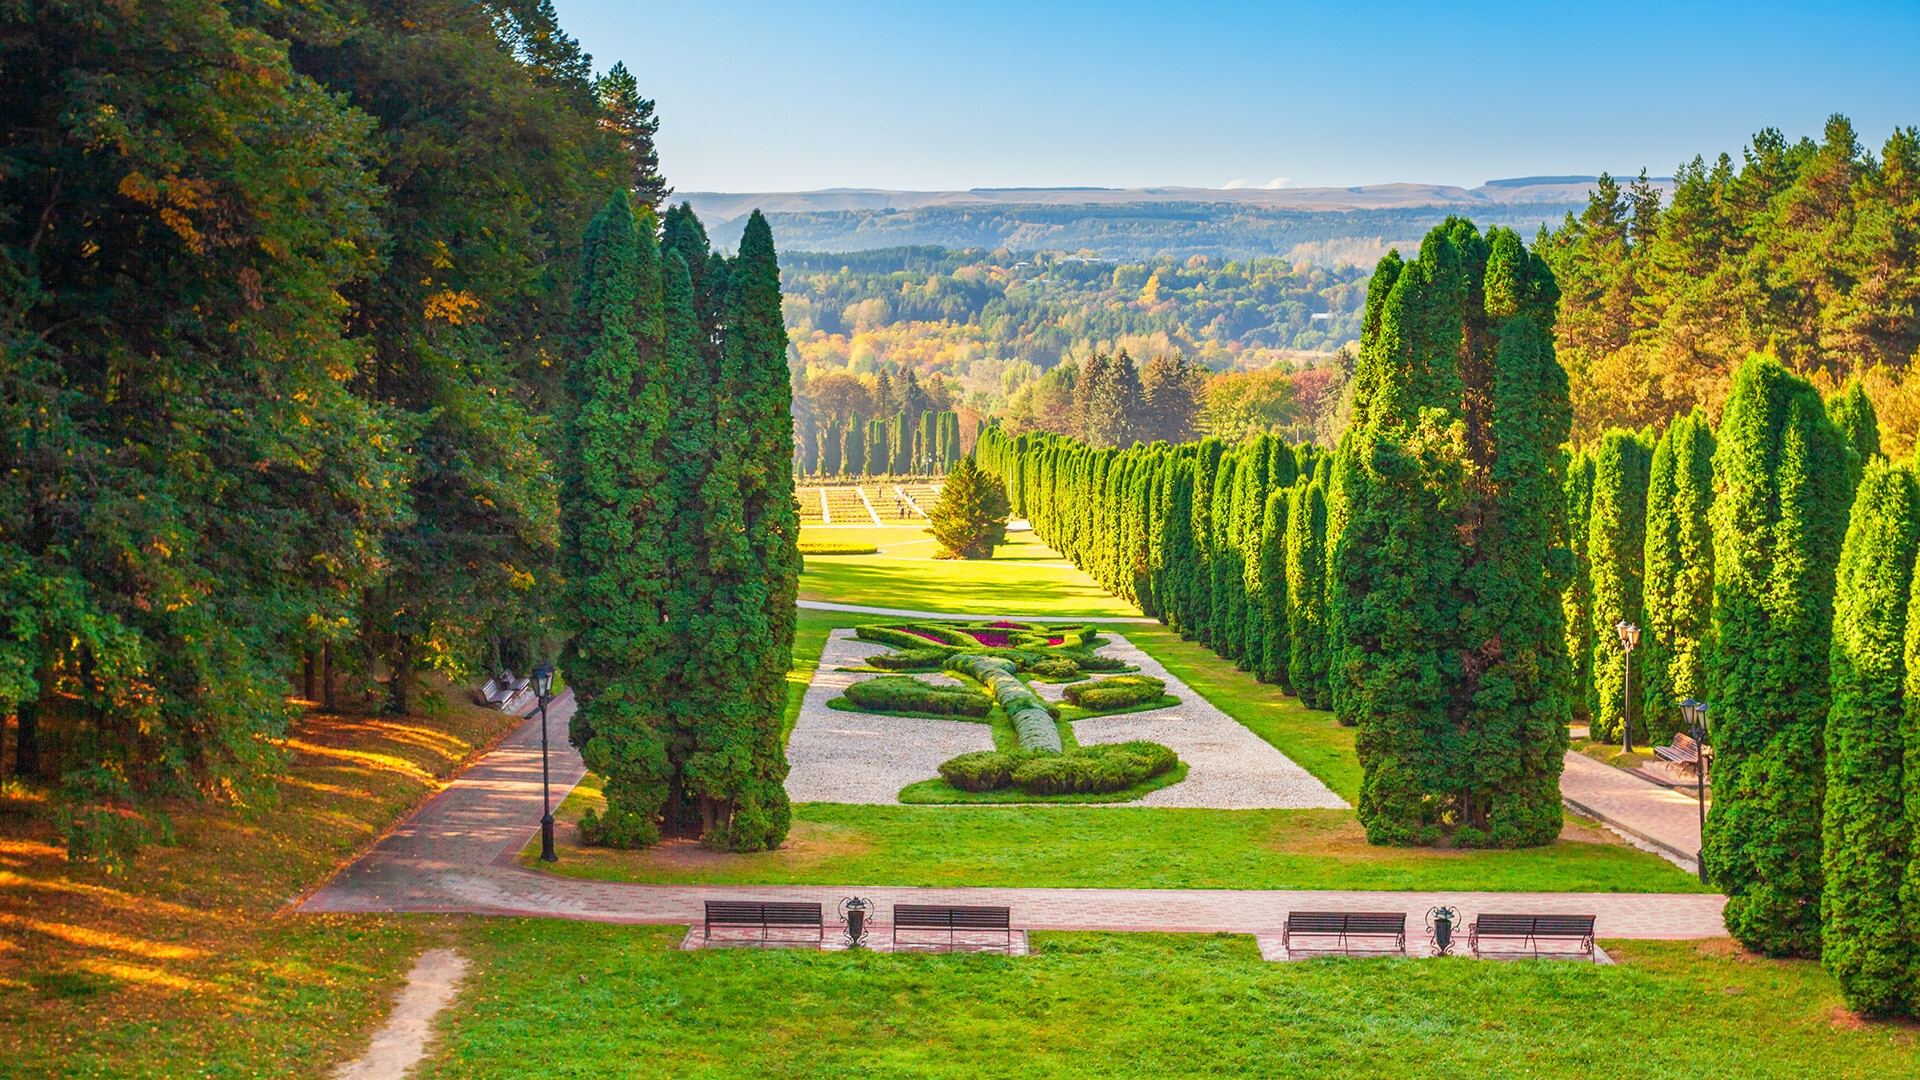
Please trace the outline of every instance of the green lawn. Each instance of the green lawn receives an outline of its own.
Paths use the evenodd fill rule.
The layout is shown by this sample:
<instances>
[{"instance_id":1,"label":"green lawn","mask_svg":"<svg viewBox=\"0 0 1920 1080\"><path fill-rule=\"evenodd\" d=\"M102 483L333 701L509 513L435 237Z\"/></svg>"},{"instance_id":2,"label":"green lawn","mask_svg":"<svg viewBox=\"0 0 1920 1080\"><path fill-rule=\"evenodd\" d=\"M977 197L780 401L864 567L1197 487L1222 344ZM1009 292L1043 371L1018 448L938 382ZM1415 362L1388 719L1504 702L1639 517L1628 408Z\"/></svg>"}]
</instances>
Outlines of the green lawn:
<instances>
[{"instance_id":1,"label":"green lawn","mask_svg":"<svg viewBox=\"0 0 1920 1080\"><path fill-rule=\"evenodd\" d=\"M1018 614L1065 618L1085 616L1140 616L1137 608L1104 592L1091 577L1067 565L1061 556L1026 533L1013 533L990 561L932 559L937 544L917 528L803 528L802 539L873 543L881 549L876 555L807 557L799 585L801 599L900 609L988 615Z\"/></svg>"},{"instance_id":2,"label":"green lawn","mask_svg":"<svg viewBox=\"0 0 1920 1080\"><path fill-rule=\"evenodd\" d=\"M539 1075L728 1080L738 1077L1090 1078L1173 1077L1340 1078L1722 1080L1874 1079L1920 1075L1912 1029L1836 1023L1837 990L1817 964L1765 962L1733 957L1725 942L1607 943L1626 963L1334 960L1264 964L1250 937L1225 935L1035 933L1033 956L899 956L787 950L676 951L680 929L550 921L491 920L470 927L466 949L475 962L460 997L443 1019L440 1049L416 1075L433 1080Z\"/></svg>"}]
</instances>

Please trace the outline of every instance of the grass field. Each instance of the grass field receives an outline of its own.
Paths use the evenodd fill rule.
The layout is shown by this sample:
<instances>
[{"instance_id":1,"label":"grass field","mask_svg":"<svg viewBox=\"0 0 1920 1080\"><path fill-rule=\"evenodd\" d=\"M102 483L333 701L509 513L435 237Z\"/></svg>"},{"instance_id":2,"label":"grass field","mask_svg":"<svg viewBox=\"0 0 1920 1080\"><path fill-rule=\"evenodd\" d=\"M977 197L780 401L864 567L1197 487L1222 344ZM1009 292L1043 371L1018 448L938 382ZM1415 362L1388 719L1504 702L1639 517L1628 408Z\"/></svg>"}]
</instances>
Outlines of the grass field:
<instances>
[{"instance_id":1,"label":"grass field","mask_svg":"<svg viewBox=\"0 0 1920 1080\"><path fill-rule=\"evenodd\" d=\"M1759 962L1735 956L1726 942L1608 943L1625 962L1617 966L1546 962L1482 963L1467 960L1262 962L1250 937L1225 935L1035 934L1030 957L847 954L792 950L675 951L680 929L495 919L475 926L467 939L475 962L470 984L444 1024L444 1050L420 1076L434 1080L522 1077L537 1062L545 1075L728 1080L738 1077L1066 1078L1213 1077L1487 1080L1608 1077L1629 1080L1878 1080L1920 1073L1913 1028L1855 1027L1839 1014L1833 984L1815 964Z\"/></svg>"},{"instance_id":2,"label":"grass field","mask_svg":"<svg viewBox=\"0 0 1920 1080\"><path fill-rule=\"evenodd\" d=\"M285 909L519 721L454 700L442 716L408 718L310 714L292 733L293 760L276 806L248 816L225 807L176 806L179 843L148 848L118 873L67 864L50 828L25 798L0 802L0 1077L322 1076L384 1020L390 999L417 954L452 932L451 922L436 917L288 916Z\"/></svg>"},{"instance_id":3,"label":"grass field","mask_svg":"<svg viewBox=\"0 0 1920 1080\"><path fill-rule=\"evenodd\" d=\"M1010 534L991 561L935 560L936 542L918 526L874 528L815 527L802 529L802 539L877 545L878 554L807 557L799 586L802 599L901 609L988 615L1040 615L1063 618L1083 616L1140 616L1137 608L1104 592L1091 577L1067 565L1059 554L1023 532Z\"/></svg>"}]
</instances>

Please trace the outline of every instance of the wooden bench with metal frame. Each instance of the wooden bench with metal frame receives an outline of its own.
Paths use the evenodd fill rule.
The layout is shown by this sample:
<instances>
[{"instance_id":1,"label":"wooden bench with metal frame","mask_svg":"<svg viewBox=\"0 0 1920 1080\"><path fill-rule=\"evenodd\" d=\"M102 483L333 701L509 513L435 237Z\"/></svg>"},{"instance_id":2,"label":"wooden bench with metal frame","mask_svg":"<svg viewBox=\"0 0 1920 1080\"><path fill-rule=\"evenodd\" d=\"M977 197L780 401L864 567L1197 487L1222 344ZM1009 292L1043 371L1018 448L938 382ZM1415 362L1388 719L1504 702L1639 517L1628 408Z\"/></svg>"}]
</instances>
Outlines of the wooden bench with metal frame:
<instances>
[{"instance_id":1,"label":"wooden bench with metal frame","mask_svg":"<svg viewBox=\"0 0 1920 1080\"><path fill-rule=\"evenodd\" d=\"M929 931L946 931L948 935L947 949L950 953L958 946L957 936L958 932L983 933L1002 932L1005 936L1005 950L1011 952L1010 908L998 906L963 906L896 904L893 908L892 934L894 946L898 950L900 930Z\"/></svg>"},{"instance_id":2,"label":"wooden bench with metal frame","mask_svg":"<svg viewBox=\"0 0 1920 1080\"><path fill-rule=\"evenodd\" d=\"M1656 746L1653 751L1657 757L1666 762L1680 766L1683 772L1696 776L1700 774L1701 745L1687 733L1675 733L1670 746Z\"/></svg>"},{"instance_id":3,"label":"wooden bench with metal frame","mask_svg":"<svg viewBox=\"0 0 1920 1080\"><path fill-rule=\"evenodd\" d=\"M762 901L706 901L703 940L710 940L715 927L758 927L761 932L760 942L767 943L770 929L792 927L816 929L818 943L824 944L824 923L821 903Z\"/></svg>"},{"instance_id":4,"label":"wooden bench with metal frame","mask_svg":"<svg viewBox=\"0 0 1920 1080\"><path fill-rule=\"evenodd\" d=\"M1289 912L1283 928L1282 945L1290 957L1296 949L1294 937L1333 938L1338 942L1338 951L1347 956L1355 955L1353 939L1391 939L1393 945L1360 950L1362 955L1406 955L1405 912ZM1310 950L1325 953L1332 950Z\"/></svg>"},{"instance_id":5,"label":"wooden bench with metal frame","mask_svg":"<svg viewBox=\"0 0 1920 1080\"><path fill-rule=\"evenodd\" d=\"M1530 949L1533 959L1542 956L1541 941L1563 941L1577 944L1577 948L1547 951L1546 955L1583 955L1594 961L1594 915L1575 915L1480 914L1468 928L1469 947L1477 959L1482 956L1482 942L1487 939L1518 941ZM1518 951L1491 950L1490 956L1520 956Z\"/></svg>"}]
</instances>

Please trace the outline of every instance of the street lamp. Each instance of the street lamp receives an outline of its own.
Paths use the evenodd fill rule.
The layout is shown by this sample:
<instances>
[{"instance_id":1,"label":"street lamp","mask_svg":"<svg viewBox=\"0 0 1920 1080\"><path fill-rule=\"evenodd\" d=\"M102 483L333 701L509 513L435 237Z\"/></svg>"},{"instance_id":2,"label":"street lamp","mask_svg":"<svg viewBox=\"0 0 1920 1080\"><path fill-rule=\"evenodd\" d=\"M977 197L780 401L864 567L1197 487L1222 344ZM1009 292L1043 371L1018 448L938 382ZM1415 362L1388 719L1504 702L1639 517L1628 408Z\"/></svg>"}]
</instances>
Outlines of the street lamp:
<instances>
[{"instance_id":1,"label":"street lamp","mask_svg":"<svg viewBox=\"0 0 1920 1080\"><path fill-rule=\"evenodd\" d=\"M1622 620L1616 624L1615 628L1625 655L1623 686L1623 753L1632 753L1631 710L1632 691L1631 676L1631 656L1639 641L1640 630L1636 625Z\"/></svg>"},{"instance_id":2,"label":"street lamp","mask_svg":"<svg viewBox=\"0 0 1920 1080\"><path fill-rule=\"evenodd\" d=\"M1708 735L1707 716L1709 705L1689 697L1677 704L1689 728L1689 733L1695 744L1697 779L1696 791L1699 823L1701 838L1701 849L1697 855L1697 866L1699 878L1703 884L1707 884L1707 872L1704 860L1704 802L1707 791L1708 775Z\"/></svg>"},{"instance_id":3,"label":"street lamp","mask_svg":"<svg viewBox=\"0 0 1920 1080\"><path fill-rule=\"evenodd\" d=\"M531 675L532 687L536 695L541 718L543 799L544 809L542 820L542 850L541 859L550 863L558 861L554 841L554 820L551 806L548 757L547 707L551 692L554 670L550 664L542 663L535 668Z\"/></svg>"}]
</instances>

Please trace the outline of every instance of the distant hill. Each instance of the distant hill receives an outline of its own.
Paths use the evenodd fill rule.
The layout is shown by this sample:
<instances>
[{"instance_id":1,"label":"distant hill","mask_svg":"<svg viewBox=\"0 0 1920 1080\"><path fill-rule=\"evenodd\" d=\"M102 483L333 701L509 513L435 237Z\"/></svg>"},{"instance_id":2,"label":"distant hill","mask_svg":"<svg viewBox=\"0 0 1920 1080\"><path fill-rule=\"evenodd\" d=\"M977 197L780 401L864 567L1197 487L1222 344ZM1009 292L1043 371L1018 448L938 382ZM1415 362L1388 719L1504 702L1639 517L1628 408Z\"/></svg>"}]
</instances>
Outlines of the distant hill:
<instances>
[{"instance_id":1,"label":"distant hill","mask_svg":"<svg viewBox=\"0 0 1920 1080\"><path fill-rule=\"evenodd\" d=\"M876 189L831 189L810 192L686 193L674 197L692 204L719 246L736 244L747 214L757 207L767 214L782 249L835 252L929 245L952 249L1076 251L1113 259L1139 260L1200 254L1215 258L1284 257L1325 265L1370 264L1392 246L1409 251L1426 231L1450 214L1466 214L1482 227L1506 225L1529 235L1583 208L1594 177L1552 176L1495 180L1476 188L1410 183L1347 188L1024 188L957 191L892 191Z\"/></svg>"}]
</instances>

